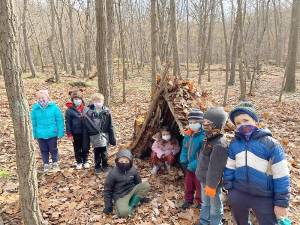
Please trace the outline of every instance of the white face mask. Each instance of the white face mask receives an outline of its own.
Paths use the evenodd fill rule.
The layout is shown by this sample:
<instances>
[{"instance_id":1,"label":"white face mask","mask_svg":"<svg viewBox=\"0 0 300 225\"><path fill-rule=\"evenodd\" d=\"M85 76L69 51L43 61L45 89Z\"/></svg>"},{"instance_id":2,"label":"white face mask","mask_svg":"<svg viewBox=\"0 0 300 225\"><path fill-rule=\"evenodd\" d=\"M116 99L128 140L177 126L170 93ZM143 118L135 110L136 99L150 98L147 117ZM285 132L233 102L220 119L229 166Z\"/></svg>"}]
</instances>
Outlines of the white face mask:
<instances>
[{"instance_id":1,"label":"white face mask","mask_svg":"<svg viewBox=\"0 0 300 225\"><path fill-rule=\"evenodd\" d=\"M162 135L162 139L166 141L169 141L171 139L171 135Z\"/></svg>"},{"instance_id":2,"label":"white face mask","mask_svg":"<svg viewBox=\"0 0 300 225\"><path fill-rule=\"evenodd\" d=\"M201 126L203 126L199 123L190 123L189 126L192 131L196 131L200 130Z\"/></svg>"},{"instance_id":3,"label":"white face mask","mask_svg":"<svg viewBox=\"0 0 300 225\"><path fill-rule=\"evenodd\" d=\"M101 109L103 106L103 102L95 102L94 105L96 109Z\"/></svg>"}]
</instances>

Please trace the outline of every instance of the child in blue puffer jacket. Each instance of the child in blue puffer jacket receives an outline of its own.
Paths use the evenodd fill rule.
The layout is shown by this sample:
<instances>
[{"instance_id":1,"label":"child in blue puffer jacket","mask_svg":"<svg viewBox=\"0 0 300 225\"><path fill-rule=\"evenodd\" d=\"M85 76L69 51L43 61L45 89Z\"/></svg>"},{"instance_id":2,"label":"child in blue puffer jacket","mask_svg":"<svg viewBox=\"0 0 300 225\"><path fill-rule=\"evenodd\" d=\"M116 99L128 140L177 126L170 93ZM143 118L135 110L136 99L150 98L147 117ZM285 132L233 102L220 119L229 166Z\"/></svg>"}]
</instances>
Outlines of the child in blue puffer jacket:
<instances>
[{"instance_id":1,"label":"child in blue puffer jacket","mask_svg":"<svg viewBox=\"0 0 300 225\"><path fill-rule=\"evenodd\" d=\"M229 147L227 164L224 173L224 186L229 192L229 202L232 208L234 218L239 225L248 225L248 217L250 208L254 211L260 225L270 225L277 224L277 220L286 216L289 203L290 189L290 178L289 171L283 148L272 136L271 132L266 129L262 129L258 128L258 116L252 104L247 102L242 102L231 111L230 115L230 119L237 126L235 137L232 141Z\"/></svg>"},{"instance_id":2,"label":"child in blue puffer jacket","mask_svg":"<svg viewBox=\"0 0 300 225\"><path fill-rule=\"evenodd\" d=\"M55 171L59 170L58 160L58 156L57 139L64 137L64 125L63 114L59 108L54 102L50 101L49 95L47 90L41 90L37 92L38 102L33 105L32 108L31 115L33 134L34 139L38 141L44 165L44 172L46 173L50 170L49 161L49 154L51 154L52 162L52 167Z\"/></svg>"},{"instance_id":3,"label":"child in blue puffer jacket","mask_svg":"<svg viewBox=\"0 0 300 225\"><path fill-rule=\"evenodd\" d=\"M184 202L181 208L186 209L193 205L194 197L196 191L195 200L197 207L200 207L201 201L201 186L195 174L197 166L198 160L198 155L202 147L204 138L204 132L202 128L203 112L198 109L192 109L188 116L189 126L189 130L185 134L182 146L180 157L180 162L185 171L185 182L184 180L185 189Z\"/></svg>"}]
</instances>

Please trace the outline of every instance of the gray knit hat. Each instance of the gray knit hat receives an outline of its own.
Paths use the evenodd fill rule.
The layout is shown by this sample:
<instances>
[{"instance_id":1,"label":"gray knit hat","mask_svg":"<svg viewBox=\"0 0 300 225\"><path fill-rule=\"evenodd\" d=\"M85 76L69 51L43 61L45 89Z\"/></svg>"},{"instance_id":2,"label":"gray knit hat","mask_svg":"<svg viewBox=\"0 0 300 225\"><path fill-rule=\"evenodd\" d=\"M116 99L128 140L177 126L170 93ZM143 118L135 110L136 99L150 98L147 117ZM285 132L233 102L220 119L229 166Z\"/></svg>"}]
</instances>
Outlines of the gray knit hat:
<instances>
[{"instance_id":1,"label":"gray knit hat","mask_svg":"<svg viewBox=\"0 0 300 225\"><path fill-rule=\"evenodd\" d=\"M188 120L201 120L202 122L203 118L203 113L200 109L194 108L192 108L188 115Z\"/></svg>"},{"instance_id":2,"label":"gray knit hat","mask_svg":"<svg viewBox=\"0 0 300 225\"><path fill-rule=\"evenodd\" d=\"M226 123L228 116L229 115L225 112L223 107L210 107L204 114L204 119L206 119L214 123L215 128L219 129L223 129Z\"/></svg>"}]
</instances>

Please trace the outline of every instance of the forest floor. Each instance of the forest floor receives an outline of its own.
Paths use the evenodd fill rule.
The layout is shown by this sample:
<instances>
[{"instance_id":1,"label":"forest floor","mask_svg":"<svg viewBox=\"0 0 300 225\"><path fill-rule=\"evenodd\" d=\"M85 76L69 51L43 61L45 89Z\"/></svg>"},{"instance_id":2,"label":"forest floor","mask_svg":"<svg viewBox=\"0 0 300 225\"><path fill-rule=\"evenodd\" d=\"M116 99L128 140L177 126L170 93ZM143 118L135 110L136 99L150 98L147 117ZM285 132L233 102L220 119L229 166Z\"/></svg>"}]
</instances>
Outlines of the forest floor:
<instances>
[{"instance_id":1,"label":"forest floor","mask_svg":"<svg viewBox=\"0 0 300 225\"><path fill-rule=\"evenodd\" d=\"M183 175L178 168L170 175L150 176L151 166L149 162L135 159L135 164L139 169L142 179L150 182L151 188L149 195L152 201L139 207L133 217L128 219L119 219L114 216L106 216L102 213L103 205L103 186L105 175L95 176L92 168L88 170L75 170L72 144L64 137L59 143L60 161L61 172L45 175L38 173L40 207L44 218L50 224L71 225L129 224L148 225L157 224L190 225L195 223L198 218L199 210L193 209L181 211L179 206L183 200ZM299 225L300 217L300 96L300 92L285 95L283 103L277 103L283 75L283 69L264 65L254 96L247 96L256 106L262 117L262 125L268 127L274 135L285 147L291 172L292 185L291 206L288 213L295 223ZM2 77L0 83L0 114L1 122L0 137L0 224L16 225L21 224L15 158L15 148L12 124L9 114L8 102ZM122 103L122 84L116 79L114 90L114 100L111 107L117 134L118 146L109 149L110 165L114 165L114 154L120 149L128 146L132 137L135 117L142 112L147 111L150 100L150 71L147 66L142 72L129 73L129 79L126 84L126 95L127 103ZM68 90L73 89L68 83L81 80L79 78L62 76L63 83L57 84L49 84L44 81L51 75L44 74L34 79L29 79L26 73L24 79L26 93L30 106L35 102L35 91L41 88L48 88L52 98L65 111L65 104L69 99ZM214 65L211 77L211 82L207 82L207 74L203 78L203 88L211 93L211 99L214 104L221 105L223 98L225 73L220 71L221 65ZM228 112L238 102L239 88L237 80L235 87L230 87L227 110ZM85 99L97 90L95 81L88 81L89 86L84 92ZM226 224L234 224L227 206L224 217ZM42 168L41 159L35 142L38 171ZM197 73L196 68L192 67L191 78L197 82ZM300 75L298 70L298 90L300 90ZM93 153L91 150L89 158L92 164L93 158Z\"/></svg>"}]
</instances>

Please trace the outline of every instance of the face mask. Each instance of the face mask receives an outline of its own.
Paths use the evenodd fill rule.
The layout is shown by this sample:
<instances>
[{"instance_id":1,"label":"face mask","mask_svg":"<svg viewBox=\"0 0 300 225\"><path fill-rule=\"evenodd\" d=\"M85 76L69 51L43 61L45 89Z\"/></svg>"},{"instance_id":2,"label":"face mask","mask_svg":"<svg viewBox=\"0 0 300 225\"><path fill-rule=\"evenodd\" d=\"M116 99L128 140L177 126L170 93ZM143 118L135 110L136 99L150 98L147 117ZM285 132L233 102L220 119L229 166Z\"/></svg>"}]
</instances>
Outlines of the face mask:
<instances>
[{"instance_id":1,"label":"face mask","mask_svg":"<svg viewBox=\"0 0 300 225\"><path fill-rule=\"evenodd\" d=\"M49 101L50 100L41 99L38 101L39 103L42 107L46 107L48 105Z\"/></svg>"},{"instance_id":2,"label":"face mask","mask_svg":"<svg viewBox=\"0 0 300 225\"><path fill-rule=\"evenodd\" d=\"M123 172L124 172L128 171L131 167L131 163L124 163L118 162L116 163L118 168Z\"/></svg>"},{"instance_id":3,"label":"face mask","mask_svg":"<svg viewBox=\"0 0 300 225\"><path fill-rule=\"evenodd\" d=\"M103 107L103 103L101 102L95 102L94 105L96 109L101 109Z\"/></svg>"},{"instance_id":4,"label":"face mask","mask_svg":"<svg viewBox=\"0 0 300 225\"><path fill-rule=\"evenodd\" d=\"M189 128L193 131L197 131L200 130L200 129L202 125L199 123L192 123L194 124L189 124Z\"/></svg>"},{"instance_id":5,"label":"face mask","mask_svg":"<svg viewBox=\"0 0 300 225\"><path fill-rule=\"evenodd\" d=\"M258 129L255 125L249 124L242 124L238 126L237 127L237 133L241 134L242 135L247 139L249 139L252 134Z\"/></svg>"},{"instance_id":6,"label":"face mask","mask_svg":"<svg viewBox=\"0 0 300 225\"><path fill-rule=\"evenodd\" d=\"M162 135L162 139L166 141L169 141L171 139L171 135Z\"/></svg>"},{"instance_id":7,"label":"face mask","mask_svg":"<svg viewBox=\"0 0 300 225\"><path fill-rule=\"evenodd\" d=\"M77 107L81 105L82 104L82 100L80 99L74 99L73 101L75 106Z\"/></svg>"}]
</instances>

